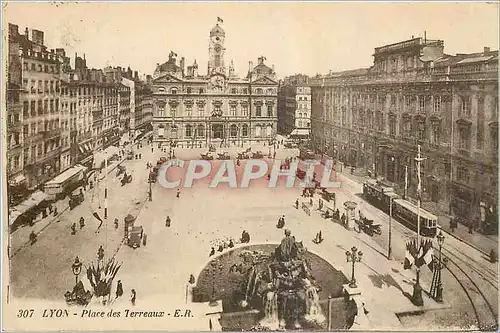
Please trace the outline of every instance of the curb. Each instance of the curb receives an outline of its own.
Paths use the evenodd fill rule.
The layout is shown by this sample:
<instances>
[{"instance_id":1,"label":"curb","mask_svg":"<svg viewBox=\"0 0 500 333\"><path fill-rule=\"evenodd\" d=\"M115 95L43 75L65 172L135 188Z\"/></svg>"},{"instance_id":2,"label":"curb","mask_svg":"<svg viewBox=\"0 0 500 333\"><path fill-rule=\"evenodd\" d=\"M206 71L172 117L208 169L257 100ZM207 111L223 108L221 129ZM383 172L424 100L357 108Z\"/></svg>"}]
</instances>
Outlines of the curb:
<instances>
[{"instance_id":1,"label":"curb","mask_svg":"<svg viewBox=\"0 0 500 333\"><path fill-rule=\"evenodd\" d=\"M464 243L468 245L474 249L481 253L487 257L489 257L489 254L485 252L481 249L475 245L470 242L465 240L446 230L442 228L439 228L439 231L440 230L461 242L462 243ZM352 181L361 185L363 184L359 182L359 181L350 177L343 172L340 172L340 174L346 178L350 179ZM441 216L446 216L444 215L437 215L438 217Z\"/></svg>"}]
</instances>

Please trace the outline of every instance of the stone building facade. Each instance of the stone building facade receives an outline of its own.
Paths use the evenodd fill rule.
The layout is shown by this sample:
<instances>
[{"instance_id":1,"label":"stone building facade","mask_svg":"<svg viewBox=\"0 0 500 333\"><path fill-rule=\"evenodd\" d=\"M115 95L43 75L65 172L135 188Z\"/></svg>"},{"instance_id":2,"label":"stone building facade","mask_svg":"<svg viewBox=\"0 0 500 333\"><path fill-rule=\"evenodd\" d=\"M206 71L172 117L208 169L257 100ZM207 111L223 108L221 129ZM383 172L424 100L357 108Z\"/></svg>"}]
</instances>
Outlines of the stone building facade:
<instances>
[{"instance_id":1,"label":"stone building facade","mask_svg":"<svg viewBox=\"0 0 500 333\"><path fill-rule=\"evenodd\" d=\"M426 159L422 165L423 203L465 218L465 223L479 223L479 229L488 229L492 232L497 229L498 129L498 51L491 51L488 47L479 53L450 55L444 54L444 41L413 38L406 41L375 48L373 67L319 76L312 79L312 141L317 150L328 153L346 164L368 169L374 174L394 183L397 190L402 191L407 170L410 197L415 194L417 181L415 157L419 144Z\"/></svg>"},{"instance_id":2,"label":"stone building facade","mask_svg":"<svg viewBox=\"0 0 500 333\"><path fill-rule=\"evenodd\" d=\"M284 79L280 85L278 96L278 133L285 135L291 135L289 137L308 138L310 133L311 101L311 89L308 84L309 78L304 75L294 75Z\"/></svg>"},{"instance_id":3,"label":"stone building facade","mask_svg":"<svg viewBox=\"0 0 500 333\"><path fill-rule=\"evenodd\" d=\"M260 57L256 67L250 61L248 75L244 78L240 78L236 75L233 62L226 66L224 56L225 31L217 24L209 33L209 53L208 70L206 75L200 75L196 61L185 69L185 61L183 57L177 64L177 55L171 51L167 63L157 65L152 79L153 131L153 140L160 145L165 144L174 144L186 147L227 146L234 145L242 146L253 142L268 141L275 137L277 126L277 92L278 84L274 69L265 65L265 57Z\"/></svg>"}]
</instances>

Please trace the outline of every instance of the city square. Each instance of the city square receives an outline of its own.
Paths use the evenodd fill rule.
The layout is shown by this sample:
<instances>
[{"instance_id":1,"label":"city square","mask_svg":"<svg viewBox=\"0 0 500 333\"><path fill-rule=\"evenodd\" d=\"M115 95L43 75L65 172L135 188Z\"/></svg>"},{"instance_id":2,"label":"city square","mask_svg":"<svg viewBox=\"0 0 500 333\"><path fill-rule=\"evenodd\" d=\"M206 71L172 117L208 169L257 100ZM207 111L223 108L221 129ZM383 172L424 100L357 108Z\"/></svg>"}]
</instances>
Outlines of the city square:
<instances>
[{"instance_id":1,"label":"city square","mask_svg":"<svg viewBox=\"0 0 500 333\"><path fill-rule=\"evenodd\" d=\"M33 330L42 328L31 316L43 319L43 329L204 331L333 330L403 330L496 331L498 327L498 231L497 209L498 137L498 52L486 47L481 52L452 55L443 52L444 42L422 36L376 47L371 68L306 76L301 74L282 76L278 65L261 55L239 76L234 62L227 57L235 35L225 28L224 18L215 16L208 30L207 74L199 72L196 59L186 67L186 58L170 50L149 76L116 65L98 69L86 65L91 57L75 55L73 64L64 49L46 49L43 31L29 28L22 34L15 22L9 23L9 97L7 105L7 194L5 246L4 318L10 328ZM314 172L306 166L314 160Z\"/></svg>"}]
</instances>

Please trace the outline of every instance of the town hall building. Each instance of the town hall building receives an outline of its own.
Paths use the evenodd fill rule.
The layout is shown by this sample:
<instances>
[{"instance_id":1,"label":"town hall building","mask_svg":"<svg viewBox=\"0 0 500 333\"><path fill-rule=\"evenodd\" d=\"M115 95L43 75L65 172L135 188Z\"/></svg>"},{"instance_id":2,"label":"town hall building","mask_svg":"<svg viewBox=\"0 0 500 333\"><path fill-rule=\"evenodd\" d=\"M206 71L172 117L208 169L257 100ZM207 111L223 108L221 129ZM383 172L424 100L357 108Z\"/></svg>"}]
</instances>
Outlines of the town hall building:
<instances>
[{"instance_id":1,"label":"town hall building","mask_svg":"<svg viewBox=\"0 0 500 333\"><path fill-rule=\"evenodd\" d=\"M276 134L277 124L277 102L278 84L274 68L268 67L265 63L266 58L262 56L258 58L258 64L254 67L252 62L249 62L249 69L246 78L240 78L236 75L233 62L226 66L224 55L225 32L218 23L210 32L208 69L206 75L200 75L196 61L185 69L185 61L184 56L177 62L177 54L170 52L168 61L158 65L153 75L153 139L158 146L173 145L181 147L217 147L240 146L247 144L272 140Z\"/></svg>"}]
</instances>

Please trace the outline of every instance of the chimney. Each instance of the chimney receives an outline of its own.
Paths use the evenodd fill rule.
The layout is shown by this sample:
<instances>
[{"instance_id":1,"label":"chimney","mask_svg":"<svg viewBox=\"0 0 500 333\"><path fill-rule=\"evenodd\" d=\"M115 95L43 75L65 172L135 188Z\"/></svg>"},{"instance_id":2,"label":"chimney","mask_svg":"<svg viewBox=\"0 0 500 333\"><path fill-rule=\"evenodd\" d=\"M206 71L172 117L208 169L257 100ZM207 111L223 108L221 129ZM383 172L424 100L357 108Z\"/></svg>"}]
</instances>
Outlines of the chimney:
<instances>
[{"instance_id":1,"label":"chimney","mask_svg":"<svg viewBox=\"0 0 500 333\"><path fill-rule=\"evenodd\" d=\"M44 45L44 32L39 30L33 29L32 32L32 41L37 44L42 45Z\"/></svg>"},{"instance_id":2,"label":"chimney","mask_svg":"<svg viewBox=\"0 0 500 333\"><path fill-rule=\"evenodd\" d=\"M483 53L489 53L490 51L490 47L484 47L484 49Z\"/></svg>"},{"instance_id":3,"label":"chimney","mask_svg":"<svg viewBox=\"0 0 500 333\"><path fill-rule=\"evenodd\" d=\"M185 70L185 58L183 57L181 57L180 63L180 67L183 74Z\"/></svg>"},{"instance_id":4,"label":"chimney","mask_svg":"<svg viewBox=\"0 0 500 333\"><path fill-rule=\"evenodd\" d=\"M249 61L249 73L252 72L253 68L253 62L251 61Z\"/></svg>"},{"instance_id":5,"label":"chimney","mask_svg":"<svg viewBox=\"0 0 500 333\"><path fill-rule=\"evenodd\" d=\"M137 79L138 79L138 71L134 71L134 78Z\"/></svg>"},{"instance_id":6,"label":"chimney","mask_svg":"<svg viewBox=\"0 0 500 333\"><path fill-rule=\"evenodd\" d=\"M25 35L26 39L29 39L29 30L27 26L25 29Z\"/></svg>"}]
</instances>

